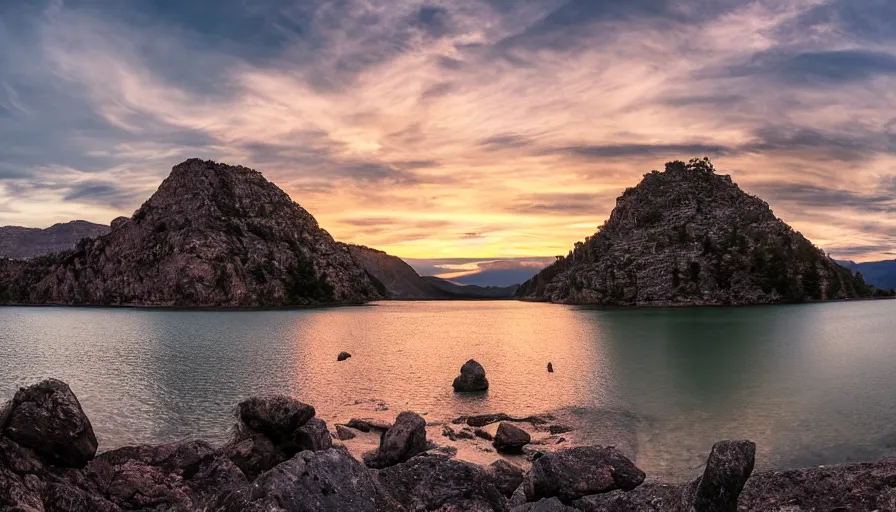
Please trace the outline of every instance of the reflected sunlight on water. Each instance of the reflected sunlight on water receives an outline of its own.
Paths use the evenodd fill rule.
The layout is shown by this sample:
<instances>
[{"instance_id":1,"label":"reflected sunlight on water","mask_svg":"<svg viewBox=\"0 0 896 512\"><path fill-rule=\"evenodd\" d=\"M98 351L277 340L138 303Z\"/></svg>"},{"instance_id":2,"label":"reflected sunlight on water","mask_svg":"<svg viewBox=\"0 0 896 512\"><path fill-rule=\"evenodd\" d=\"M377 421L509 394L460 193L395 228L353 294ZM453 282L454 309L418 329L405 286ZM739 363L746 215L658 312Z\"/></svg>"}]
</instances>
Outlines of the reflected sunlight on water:
<instances>
[{"instance_id":1,"label":"reflected sunlight on water","mask_svg":"<svg viewBox=\"0 0 896 512\"><path fill-rule=\"evenodd\" d=\"M425 414L429 422L488 412L525 414L555 411L578 426L574 441L628 445L648 474L683 479L702 464L713 441L724 438L750 438L759 444L759 467L779 467L875 458L895 452L892 420L896 415L893 333L896 329L896 301L749 308L606 311L523 302L393 302L364 307L300 311L181 311L124 309L0 308L0 393L7 398L19 387L53 375L70 383L93 423L103 450L120 445L200 437L220 442L228 433L233 405L248 395L289 392L316 406L320 416L332 423L360 415L390 417L407 408ZM483 395L455 395L450 385L462 363L473 357L485 366L492 388ZM335 360L343 349L353 356L343 363ZM546 373L547 361L552 361L555 373Z\"/></svg>"}]
</instances>

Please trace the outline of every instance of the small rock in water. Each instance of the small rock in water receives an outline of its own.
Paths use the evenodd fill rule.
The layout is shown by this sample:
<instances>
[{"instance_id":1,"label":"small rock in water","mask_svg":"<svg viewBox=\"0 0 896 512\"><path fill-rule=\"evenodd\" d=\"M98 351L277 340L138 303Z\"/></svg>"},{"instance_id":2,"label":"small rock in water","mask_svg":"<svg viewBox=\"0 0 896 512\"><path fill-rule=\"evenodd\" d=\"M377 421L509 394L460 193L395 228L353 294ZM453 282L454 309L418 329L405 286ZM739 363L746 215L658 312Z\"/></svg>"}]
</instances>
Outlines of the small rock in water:
<instances>
[{"instance_id":1,"label":"small rock in water","mask_svg":"<svg viewBox=\"0 0 896 512\"><path fill-rule=\"evenodd\" d=\"M503 422L500 423L496 434L494 438L494 446L499 452L506 453L521 453L523 446L531 442L531 437L527 432L518 427L509 423Z\"/></svg>"},{"instance_id":2,"label":"small rock in water","mask_svg":"<svg viewBox=\"0 0 896 512\"><path fill-rule=\"evenodd\" d=\"M477 362L471 359L464 364L461 368L459 376L454 380L453 385L455 392L469 392L484 391L488 389L489 385L488 381L486 377L484 368Z\"/></svg>"},{"instance_id":3,"label":"small rock in water","mask_svg":"<svg viewBox=\"0 0 896 512\"><path fill-rule=\"evenodd\" d=\"M345 426L341 425L336 425L336 438L341 441L350 440L355 438L356 434L349 428Z\"/></svg>"},{"instance_id":4,"label":"small rock in water","mask_svg":"<svg viewBox=\"0 0 896 512\"><path fill-rule=\"evenodd\" d=\"M347 352L340 352L337 357L337 361L344 361L347 359L351 357L351 356L352 355Z\"/></svg>"},{"instance_id":5,"label":"small rock in water","mask_svg":"<svg viewBox=\"0 0 896 512\"><path fill-rule=\"evenodd\" d=\"M549 373L553 373L553 367L551 362L550 361L547 365L547 370Z\"/></svg>"}]
</instances>

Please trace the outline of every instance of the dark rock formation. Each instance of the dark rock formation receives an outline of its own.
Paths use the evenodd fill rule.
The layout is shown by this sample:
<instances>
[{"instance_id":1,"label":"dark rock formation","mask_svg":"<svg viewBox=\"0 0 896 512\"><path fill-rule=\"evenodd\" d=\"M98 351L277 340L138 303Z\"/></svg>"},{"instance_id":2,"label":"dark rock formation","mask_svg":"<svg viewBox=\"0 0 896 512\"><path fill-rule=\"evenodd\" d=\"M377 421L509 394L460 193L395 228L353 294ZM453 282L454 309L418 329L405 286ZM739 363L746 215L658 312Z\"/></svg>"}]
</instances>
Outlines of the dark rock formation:
<instances>
[{"instance_id":1,"label":"dark rock formation","mask_svg":"<svg viewBox=\"0 0 896 512\"><path fill-rule=\"evenodd\" d=\"M384 297L373 278L356 263L347 247L334 241L300 205L254 170L195 159L176 165L153 196L136 211L130 220L104 236L79 242L74 250L23 261L0 260L0 304L138 305L193 307L269 307L357 303Z\"/></svg>"},{"instance_id":2,"label":"dark rock formation","mask_svg":"<svg viewBox=\"0 0 896 512\"><path fill-rule=\"evenodd\" d=\"M24 447L31 448L50 463L61 466L80 468L87 464L96 454L98 443L89 420L84 413L77 399L66 383L55 379L48 379L34 386L20 389L0 413L0 432L11 440Z\"/></svg>"},{"instance_id":3,"label":"dark rock formation","mask_svg":"<svg viewBox=\"0 0 896 512\"><path fill-rule=\"evenodd\" d=\"M505 413L491 413L482 415L466 416L461 416L451 421L456 424L465 423L472 427L482 427L487 425L504 421L523 422L535 425L542 425L547 423L551 415L537 416L515 417Z\"/></svg>"},{"instance_id":4,"label":"dark rock formation","mask_svg":"<svg viewBox=\"0 0 896 512\"><path fill-rule=\"evenodd\" d=\"M492 477L495 485L502 494L509 498L524 480L524 471L515 465L503 459L498 459L488 466L487 470Z\"/></svg>"},{"instance_id":5,"label":"dark rock formation","mask_svg":"<svg viewBox=\"0 0 896 512\"><path fill-rule=\"evenodd\" d=\"M221 510L229 512L258 512L274 510L286 512L311 512L328 510L350 512L378 512L378 488L373 475L350 456L345 449L333 448L328 450L316 452L302 452L259 477L250 488L241 493L233 493L225 499Z\"/></svg>"},{"instance_id":6,"label":"dark rock formation","mask_svg":"<svg viewBox=\"0 0 896 512\"><path fill-rule=\"evenodd\" d=\"M241 422L249 429L262 433L276 443L282 443L291 441L296 431L316 415L314 407L303 403L291 397L283 395L275 395L264 397L253 397L242 402L238 406L238 415Z\"/></svg>"},{"instance_id":7,"label":"dark rock formation","mask_svg":"<svg viewBox=\"0 0 896 512\"><path fill-rule=\"evenodd\" d=\"M531 442L531 437L526 431L512 424L505 422L500 423L495 436L493 444L497 451L504 453L522 453L522 448Z\"/></svg>"},{"instance_id":8,"label":"dark rock formation","mask_svg":"<svg viewBox=\"0 0 896 512\"><path fill-rule=\"evenodd\" d=\"M701 478L691 486L694 490L691 502L696 512L736 512L738 498L754 467L756 445L751 441L721 441L714 445Z\"/></svg>"},{"instance_id":9,"label":"dark rock formation","mask_svg":"<svg viewBox=\"0 0 896 512\"><path fill-rule=\"evenodd\" d=\"M546 454L535 461L523 484L527 501L532 502L543 498L558 497L565 503L593 494L599 494L617 489L628 490L634 489L644 481L646 475L615 448L595 446L580 446Z\"/></svg>"},{"instance_id":10,"label":"dark rock formation","mask_svg":"<svg viewBox=\"0 0 896 512\"><path fill-rule=\"evenodd\" d=\"M775 216L766 202L742 191L728 176L717 175L708 160L693 160L689 163L675 162L667 164L665 171L648 173L637 187L628 189L620 196L609 218L596 234L575 245L573 250L520 287L517 296L562 303L626 306L723 305L757 304L864 297L870 296L874 291L828 257L804 237Z\"/></svg>"},{"instance_id":11,"label":"dark rock formation","mask_svg":"<svg viewBox=\"0 0 896 512\"><path fill-rule=\"evenodd\" d=\"M553 367L551 362L550 361L547 365L547 370L549 373L553 373Z\"/></svg>"},{"instance_id":12,"label":"dark rock formation","mask_svg":"<svg viewBox=\"0 0 896 512\"><path fill-rule=\"evenodd\" d=\"M452 294L438 288L423 278L409 265L401 259L378 250L363 246L353 245L347 245L356 261L372 276L384 285L388 298L395 300L429 300L455 298Z\"/></svg>"},{"instance_id":13,"label":"dark rock formation","mask_svg":"<svg viewBox=\"0 0 896 512\"><path fill-rule=\"evenodd\" d=\"M461 367L459 376L454 379L453 386L455 392L474 392L487 390L489 385L485 375L485 370L479 363L471 359Z\"/></svg>"},{"instance_id":14,"label":"dark rock formation","mask_svg":"<svg viewBox=\"0 0 896 512\"><path fill-rule=\"evenodd\" d=\"M365 463L368 467L377 468L384 468L407 460L427 450L426 433L426 422L422 417L412 412L403 412L397 417L393 426L386 431L381 439L379 448L372 453L365 455Z\"/></svg>"},{"instance_id":15,"label":"dark rock formation","mask_svg":"<svg viewBox=\"0 0 896 512\"><path fill-rule=\"evenodd\" d=\"M314 451L326 450L332 447L332 437L325 421L318 418L312 418L303 426L297 430L296 437L296 444L299 451L309 450Z\"/></svg>"},{"instance_id":16,"label":"dark rock formation","mask_svg":"<svg viewBox=\"0 0 896 512\"><path fill-rule=\"evenodd\" d=\"M339 353L337 357L337 361L341 362L351 357L351 353L350 355L349 353L344 351Z\"/></svg>"},{"instance_id":17,"label":"dark rock formation","mask_svg":"<svg viewBox=\"0 0 896 512\"><path fill-rule=\"evenodd\" d=\"M474 431L474 435L479 438L489 441L493 441L494 437L488 432L484 430L478 428Z\"/></svg>"},{"instance_id":18,"label":"dark rock formation","mask_svg":"<svg viewBox=\"0 0 896 512\"><path fill-rule=\"evenodd\" d=\"M390 423L372 419L364 419L352 418L346 425L346 426L366 433L372 431L378 431L385 432L393 426Z\"/></svg>"},{"instance_id":19,"label":"dark rock formation","mask_svg":"<svg viewBox=\"0 0 896 512\"><path fill-rule=\"evenodd\" d=\"M555 498L546 498L534 503L528 503L512 508L510 512L579 512L576 508L570 507L563 504L558 498L554 497Z\"/></svg>"},{"instance_id":20,"label":"dark rock formation","mask_svg":"<svg viewBox=\"0 0 896 512\"><path fill-rule=\"evenodd\" d=\"M355 438L356 436L355 432L351 429L345 426L336 424L336 438L341 441L350 440Z\"/></svg>"},{"instance_id":21,"label":"dark rock formation","mask_svg":"<svg viewBox=\"0 0 896 512\"><path fill-rule=\"evenodd\" d=\"M483 511L505 511L505 499L485 470L478 466L470 463L451 459L441 455L427 455L412 458L407 462L378 471L379 478L386 490L408 510Z\"/></svg>"},{"instance_id":22,"label":"dark rock formation","mask_svg":"<svg viewBox=\"0 0 896 512\"><path fill-rule=\"evenodd\" d=\"M74 248L79 241L86 238L93 238L107 234L110 230L109 226L78 220L57 224L45 229L29 228L14 226L0 226L0 258L23 259L70 250Z\"/></svg>"}]
</instances>

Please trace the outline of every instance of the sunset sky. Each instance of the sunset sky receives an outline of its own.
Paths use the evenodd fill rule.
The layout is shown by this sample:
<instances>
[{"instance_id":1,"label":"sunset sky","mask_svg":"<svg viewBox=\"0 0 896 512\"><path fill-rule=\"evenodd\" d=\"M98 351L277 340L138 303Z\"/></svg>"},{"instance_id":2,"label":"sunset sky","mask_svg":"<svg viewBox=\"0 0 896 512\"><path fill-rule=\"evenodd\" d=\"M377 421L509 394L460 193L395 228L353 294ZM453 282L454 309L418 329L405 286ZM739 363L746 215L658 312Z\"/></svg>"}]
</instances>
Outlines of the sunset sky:
<instances>
[{"instance_id":1,"label":"sunset sky","mask_svg":"<svg viewBox=\"0 0 896 512\"><path fill-rule=\"evenodd\" d=\"M541 257L564 254L605 220L621 191L669 160L708 156L747 191L766 199L778 215L834 256L862 261L896 258L896 0L431 0L283 0L5 0L0 3L0 223L39 227L78 218L104 223L132 212L151 194L174 165L192 156L255 167L312 213L336 239L372 246L403 257L471 265L473 261Z\"/></svg>"}]
</instances>

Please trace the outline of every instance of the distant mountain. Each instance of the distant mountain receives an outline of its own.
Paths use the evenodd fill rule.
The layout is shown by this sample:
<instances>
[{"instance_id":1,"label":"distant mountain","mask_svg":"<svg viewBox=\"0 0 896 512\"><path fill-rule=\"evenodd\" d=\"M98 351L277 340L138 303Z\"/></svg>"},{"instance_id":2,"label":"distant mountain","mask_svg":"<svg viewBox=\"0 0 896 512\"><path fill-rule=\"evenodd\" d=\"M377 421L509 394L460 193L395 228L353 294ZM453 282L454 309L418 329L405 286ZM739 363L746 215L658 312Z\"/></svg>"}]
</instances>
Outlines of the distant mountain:
<instances>
[{"instance_id":1,"label":"distant mountain","mask_svg":"<svg viewBox=\"0 0 896 512\"><path fill-rule=\"evenodd\" d=\"M884 290L892 290L896 289L896 260L888 260L873 262L856 263L852 261L848 261L836 260L839 264L849 269L855 273L860 271L865 282L878 288Z\"/></svg>"},{"instance_id":2,"label":"distant mountain","mask_svg":"<svg viewBox=\"0 0 896 512\"><path fill-rule=\"evenodd\" d=\"M347 245L354 258L364 269L384 286L390 299L399 300L446 299L454 296L433 285L420 277L414 269L400 258L375 249L357 245Z\"/></svg>"},{"instance_id":3,"label":"distant mountain","mask_svg":"<svg viewBox=\"0 0 896 512\"><path fill-rule=\"evenodd\" d=\"M285 193L253 169L193 159L177 165L155 193L129 218L116 219L109 234L79 242L74 250L34 258L27 261L0 260L0 303L15 304L125 305L195 307L245 307L359 303L384 297L385 289L355 261L349 249L320 228L314 218Z\"/></svg>"},{"instance_id":4,"label":"distant mountain","mask_svg":"<svg viewBox=\"0 0 896 512\"><path fill-rule=\"evenodd\" d=\"M455 298L470 299L506 299L514 297L520 285L514 285L506 287L499 287L491 286L485 287L473 285L466 285L460 284L433 276L426 276L422 278L432 285L450 294Z\"/></svg>"},{"instance_id":5,"label":"distant mountain","mask_svg":"<svg viewBox=\"0 0 896 512\"><path fill-rule=\"evenodd\" d=\"M86 238L92 238L109 233L111 228L107 225L97 224L81 220L77 220L69 222L56 224L45 229L5 226L0 227L0 258L23 259L73 249L80 240Z\"/></svg>"},{"instance_id":6,"label":"distant mountain","mask_svg":"<svg viewBox=\"0 0 896 512\"><path fill-rule=\"evenodd\" d=\"M450 279L452 281L467 285L475 285L485 287L506 287L514 285L518 285L530 279L540 271L540 268L525 267L520 268L508 269L490 269L482 270L476 273L462 276Z\"/></svg>"},{"instance_id":7,"label":"distant mountain","mask_svg":"<svg viewBox=\"0 0 896 512\"><path fill-rule=\"evenodd\" d=\"M874 290L828 257L808 240L774 215L767 203L742 191L728 176L717 175L708 159L668 163L664 172L652 171L636 187L627 189L619 198L609 218L596 234L576 244L573 250L520 287L519 297L565 303L629 306L722 305L758 304L867 297L874 295Z\"/></svg>"}]
</instances>

